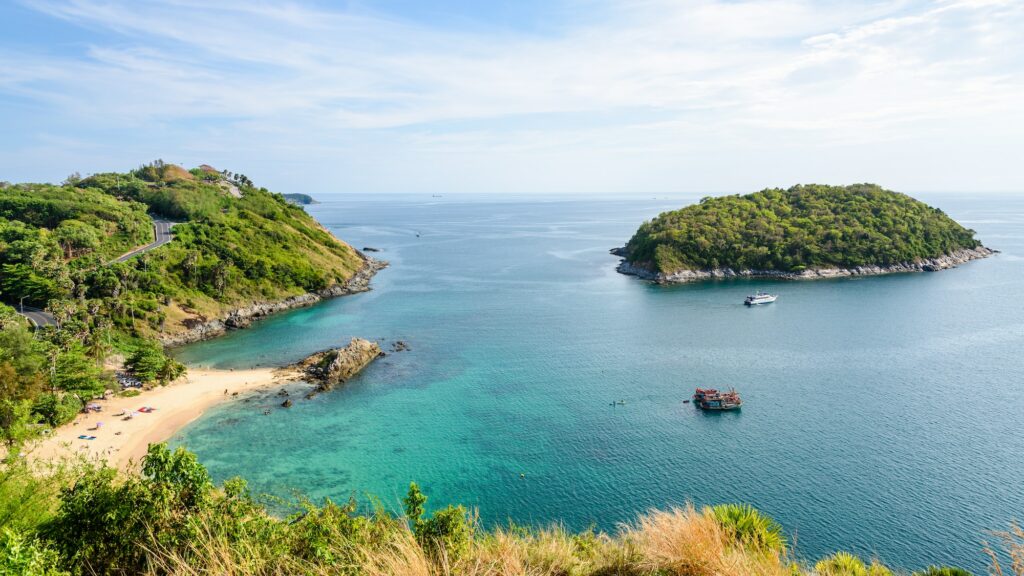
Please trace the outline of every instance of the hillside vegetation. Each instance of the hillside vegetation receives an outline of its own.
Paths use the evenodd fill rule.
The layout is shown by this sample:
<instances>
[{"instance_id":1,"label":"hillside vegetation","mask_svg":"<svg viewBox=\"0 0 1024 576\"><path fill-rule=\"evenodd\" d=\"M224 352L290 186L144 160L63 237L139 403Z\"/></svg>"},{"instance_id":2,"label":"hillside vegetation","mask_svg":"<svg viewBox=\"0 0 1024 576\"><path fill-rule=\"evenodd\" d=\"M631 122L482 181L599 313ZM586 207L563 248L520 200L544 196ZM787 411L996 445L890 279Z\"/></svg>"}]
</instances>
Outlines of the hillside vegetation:
<instances>
[{"instance_id":1,"label":"hillside vegetation","mask_svg":"<svg viewBox=\"0 0 1024 576\"><path fill-rule=\"evenodd\" d=\"M362 255L334 237L303 210L276 194L254 186L248 178L204 166L192 171L158 161L126 173L102 173L83 178L73 174L62 184L0 184L0 436L10 444L27 434L68 421L91 398L116 385L101 365L111 352L120 352L138 378L146 382L166 382L180 375L184 367L165 356L156 338L255 301L276 300L345 282L365 263ZM174 241L119 264L114 258L154 240L153 217L177 220ZM22 304L49 310L59 325L33 332L14 309Z\"/></svg>"},{"instance_id":2,"label":"hillside vegetation","mask_svg":"<svg viewBox=\"0 0 1024 576\"><path fill-rule=\"evenodd\" d=\"M906 195L886 190L870 183L847 186L801 185L786 189L767 189L756 193L703 199L697 204L662 214L641 226L624 249L627 261L652 272L669 273L681 270L769 270L791 272L817 268L847 268L872 265L887 266L946 255L961 249L981 246L972 231L961 226L942 212Z\"/></svg>"},{"instance_id":3,"label":"hillside vegetation","mask_svg":"<svg viewBox=\"0 0 1024 576\"><path fill-rule=\"evenodd\" d=\"M166 575L257 576L284 575L449 576L891 576L895 573L879 561L841 552L819 559L801 559L778 524L749 506L722 505L698 509L692 506L650 511L611 534L594 531L572 532L556 525L542 528L514 525L485 529L476 522L476 515L462 506L429 507L426 495L414 484L410 485L400 516L378 504L369 508L354 501L339 505L329 501L314 503L301 498L289 504L293 512L282 517L270 514L236 477L216 489L206 469L188 451L152 444L139 472L119 476L114 470L85 464L57 469L46 479L30 473L17 461L0 462L0 573L20 575ZM1024 555L1024 532L1012 531L992 536L1003 544L1002 556L993 556L992 574L1024 576L1024 564L999 567L996 559ZM924 568L914 576L971 576L967 571L946 567Z\"/></svg>"}]
</instances>

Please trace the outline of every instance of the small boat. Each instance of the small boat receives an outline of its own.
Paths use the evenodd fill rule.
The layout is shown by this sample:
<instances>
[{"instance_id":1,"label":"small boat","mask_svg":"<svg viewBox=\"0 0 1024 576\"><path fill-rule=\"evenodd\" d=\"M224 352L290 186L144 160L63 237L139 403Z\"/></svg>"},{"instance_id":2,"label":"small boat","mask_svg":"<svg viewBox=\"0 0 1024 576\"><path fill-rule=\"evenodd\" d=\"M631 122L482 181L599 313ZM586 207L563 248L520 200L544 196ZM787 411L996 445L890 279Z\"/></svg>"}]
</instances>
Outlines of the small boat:
<instances>
[{"instance_id":1,"label":"small boat","mask_svg":"<svg viewBox=\"0 0 1024 576\"><path fill-rule=\"evenodd\" d=\"M770 303L775 302L778 296L759 291L753 295L748 295L744 301L744 305L750 306Z\"/></svg>"},{"instance_id":2,"label":"small boat","mask_svg":"<svg viewBox=\"0 0 1024 576\"><path fill-rule=\"evenodd\" d=\"M716 389L705 389L697 388L693 397L693 403L702 410L723 411L734 410L739 409L743 404L738 392L733 388L726 392L721 392Z\"/></svg>"}]
</instances>

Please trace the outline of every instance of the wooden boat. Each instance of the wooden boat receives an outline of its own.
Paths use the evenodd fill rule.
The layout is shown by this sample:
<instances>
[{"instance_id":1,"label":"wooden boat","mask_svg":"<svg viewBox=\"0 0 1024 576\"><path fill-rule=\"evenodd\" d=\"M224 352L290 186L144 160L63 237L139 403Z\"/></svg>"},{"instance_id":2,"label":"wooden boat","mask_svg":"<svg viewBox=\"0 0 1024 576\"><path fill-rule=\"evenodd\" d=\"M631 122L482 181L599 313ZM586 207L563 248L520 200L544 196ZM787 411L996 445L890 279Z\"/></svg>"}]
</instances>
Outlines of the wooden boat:
<instances>
[{"instance_id":1,"label":"wooden boat","mask_svg":"<svg viewBox=\"0 0 1024 576\"><path fill-rule=\"evenodd\" d=\"M697 388L693 396L693 401L695 405L704 410L721 411L734 410L739 409L742 405L742 401L738 393L734 388L726 392L721 392L716 389L707 389Z\"/></svg>"}]
</instances>

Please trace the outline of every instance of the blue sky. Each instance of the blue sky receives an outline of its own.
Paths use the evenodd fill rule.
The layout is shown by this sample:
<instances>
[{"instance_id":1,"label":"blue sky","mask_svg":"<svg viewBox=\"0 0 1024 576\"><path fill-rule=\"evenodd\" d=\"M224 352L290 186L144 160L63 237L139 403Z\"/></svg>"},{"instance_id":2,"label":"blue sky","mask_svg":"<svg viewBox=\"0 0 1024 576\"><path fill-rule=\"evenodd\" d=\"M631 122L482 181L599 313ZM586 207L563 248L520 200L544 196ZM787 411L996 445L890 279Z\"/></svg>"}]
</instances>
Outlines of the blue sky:
<instances>
[{"instance_id":1,"label":"blue sky","mask_svg":"<svg viewBox=\"0 0 1024 576\"><path fill-rule=\"evenodd\" d=\"M1024 191L1024 0L903 0L868 2L777 0L527 0L515 2L383 0L287 2L172 0L15 0L0 5L0 181L58 181L71 172L124 170L157 157L189 166L205 163L247 174L259 184L284 192L581 193L737 192L804 182L843 183L870 181L903 191Z\"/></svg>"}]
</instances>

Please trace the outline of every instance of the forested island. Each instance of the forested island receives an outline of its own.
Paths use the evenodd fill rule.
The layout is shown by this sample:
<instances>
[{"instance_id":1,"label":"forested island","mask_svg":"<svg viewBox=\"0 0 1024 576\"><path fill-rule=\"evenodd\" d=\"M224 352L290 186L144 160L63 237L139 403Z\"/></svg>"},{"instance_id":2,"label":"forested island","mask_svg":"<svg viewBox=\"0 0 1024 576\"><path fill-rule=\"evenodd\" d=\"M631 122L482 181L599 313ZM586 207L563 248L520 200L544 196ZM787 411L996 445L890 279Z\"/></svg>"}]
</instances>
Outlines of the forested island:
<instances>
[{"instance_id":1,"label":"forested island","mask_svg":"<svg viewBox=\"0 0 1024 576\"><path fill-rule=\"evenodd\" d=\"M317 204L318 202L311 196L306 194L296 193L287 193L282 195L288 201L298 205L304 205Z\"/></svg>"},{"instance_id":2,"label":"forested island","mask_svg":"<svg viewBox=\"0 0 1024 576\"><path fill-rule=\"evenodd\" d=\"M767 189L751 194L704 198L697 204L663 214L643 224L625 246L612 252L624 258L618 271L662 282L673 282L728 276L767 276L787 278L812 278L939 270L993 253L976 239L974 231L965 228L940 211L908 196L869 183L846 186L800 185L785 189Z\"/></svg>"}]
</instances>

